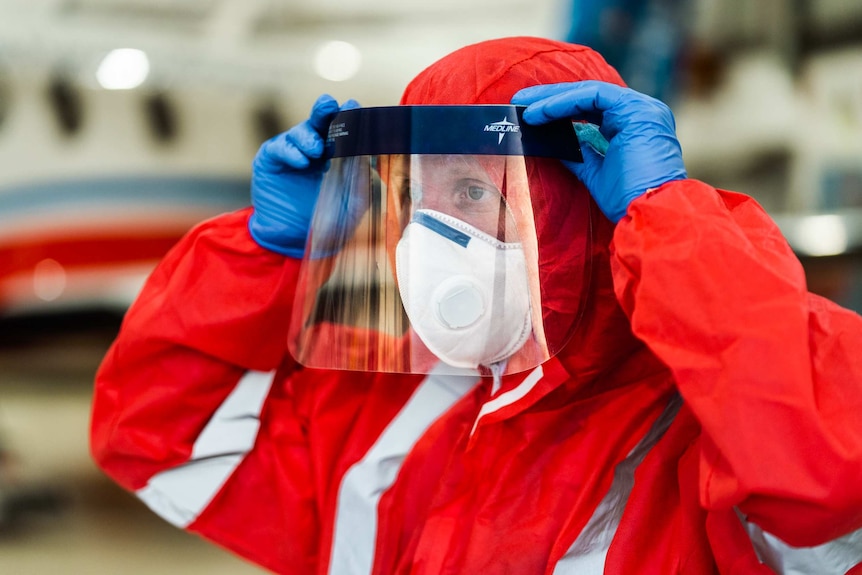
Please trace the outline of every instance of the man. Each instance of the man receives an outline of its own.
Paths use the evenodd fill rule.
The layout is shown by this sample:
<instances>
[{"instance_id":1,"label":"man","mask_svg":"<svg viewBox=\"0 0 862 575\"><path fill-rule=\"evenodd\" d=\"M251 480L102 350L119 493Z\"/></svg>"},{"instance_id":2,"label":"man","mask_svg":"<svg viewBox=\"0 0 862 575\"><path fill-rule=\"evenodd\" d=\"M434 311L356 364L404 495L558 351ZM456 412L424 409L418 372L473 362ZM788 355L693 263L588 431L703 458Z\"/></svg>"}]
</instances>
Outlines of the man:
<instances>
[{"instance_id":1,"label":"man","mask_svg":"<svg viewBox=\"0 0 862 575\"><path fill-rule=\"evenodd\" d=\"M98 372L92 423L93 454L103 469L162 516L278 573L844 573L859 568L862 519L862 386L862 319L806 291L803 271L775 225L752 199L687 179L670 111L657 101L623 88L621 78L595 53L583 47L534 38L509 38L465 47L429 67L407 87L401 105L519 104L525 133L548 123L588 120L600 126L602 136L581 147L582 158L506 159L504 170L480 154L470 155L471 173L497 200L500 225L516 227L514 237L423 203L416 189L396 196L399 153L355 156L351 163L327 155L323 137L347 132L330 120L349 116L356 103L319 99L309 120L263 145L254 165L252 208L204 222L176 247L153 274ZM492 281L526 277L530 336L489 354L485 347L433 349L438 334L411 304L412 269L421 258L409 256L418 236L453 235L448 228L506 250L523 250L524 274L501 264ZM345 337L331 326L347 312L320 305L326 277L341 277L355 237L372 237L375 221L395 229L376 267L392 266L409 326L381 338ZM372 174L362 184L388 194L359 221L346 201L351 240L326 234L331 172ZM340 369L357 357L345 342L383 339L404 360L377 372ZM453 317L484 318L484 307L457 305ZM422 154L411 158L412 173L451 173L424 168ZM407 217L395 219L397 198L410 201ZM448 317L444 298L435 301L438 324ZM441 361L428 365L426 350Z\"/></svg>"}]
</instances>

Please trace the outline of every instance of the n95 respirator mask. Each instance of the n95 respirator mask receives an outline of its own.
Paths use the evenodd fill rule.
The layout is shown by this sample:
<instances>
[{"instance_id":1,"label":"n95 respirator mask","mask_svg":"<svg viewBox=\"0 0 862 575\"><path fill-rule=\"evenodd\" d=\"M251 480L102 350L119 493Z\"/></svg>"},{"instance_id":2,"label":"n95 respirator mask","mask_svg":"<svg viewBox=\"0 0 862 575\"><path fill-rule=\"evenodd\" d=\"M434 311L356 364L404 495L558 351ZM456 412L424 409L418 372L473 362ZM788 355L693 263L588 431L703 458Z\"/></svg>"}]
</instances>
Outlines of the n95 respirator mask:
<instances>
[{"instance_id":1,"label":"n95 respirator mask","mask_svg":"<svg viewBox=\"0 0 862 575\"><path fill-rule=\"evenodd\" d=\"M430 210L418 210L413 216L397 246L395 270L401 297L412 327L429 350L446 363L455 367L472 368L491 365L506 359L524 345L531 332L530 297L524 253L520 243L502 242L470 225L444 214Z\"/></svg>"}]
</instances>

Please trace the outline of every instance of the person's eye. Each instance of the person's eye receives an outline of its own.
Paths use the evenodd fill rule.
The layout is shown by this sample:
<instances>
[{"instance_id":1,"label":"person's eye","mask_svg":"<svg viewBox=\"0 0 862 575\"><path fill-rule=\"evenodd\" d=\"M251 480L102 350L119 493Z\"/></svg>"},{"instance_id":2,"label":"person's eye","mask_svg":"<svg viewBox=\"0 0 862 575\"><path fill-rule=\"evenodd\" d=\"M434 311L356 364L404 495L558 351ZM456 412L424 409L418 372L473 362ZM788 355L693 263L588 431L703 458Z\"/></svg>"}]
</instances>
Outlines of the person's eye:
<instances>
[{"instance_id":1,"label":"person's eye","mask_svg":"<svg viewBox=\"0 0 862 575\"><path fill-rule=\"evenodd\" d=\"M492 185L484 182L474 181L469 182L462 182L458 187L458 201L462 206L463 209L490 209L498 203L500 199L500 192Z\"/></svg>"},{"instance_id":2,"label":"person's eye","mask_svg":"<svg viewBox=\"0 0 862 575\"><path fill-rule=\"evenodd\" d=\"M470 185L467 189L467 195L471 200L478 201L482 199L489 193L488 190L480 186Z\"/></svg>"}]
</instances>

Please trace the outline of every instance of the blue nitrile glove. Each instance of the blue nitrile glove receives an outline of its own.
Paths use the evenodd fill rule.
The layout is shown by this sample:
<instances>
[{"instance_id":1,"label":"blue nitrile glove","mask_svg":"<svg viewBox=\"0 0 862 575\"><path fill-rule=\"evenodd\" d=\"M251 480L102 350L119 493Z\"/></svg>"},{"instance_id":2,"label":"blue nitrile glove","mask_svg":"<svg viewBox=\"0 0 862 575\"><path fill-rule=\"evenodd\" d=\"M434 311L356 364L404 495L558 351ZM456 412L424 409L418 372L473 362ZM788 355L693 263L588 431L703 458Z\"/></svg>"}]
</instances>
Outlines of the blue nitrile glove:
<instances>
[{"instance_id":1,"label":"blue nitrile glove","mask_svg":"<svg viewBox=\"0 0 862 575\"><path fill-rule=\"evenodd\" d=\"M303 256L310 222L327 162L323 156L325 140L331 120L339 110L357 108L360 104L350 99L340 107L334 97L324 94L313 105L309 119L268 140L261 145L253 163L251 187L251 196L253 211L248 225L251 236L260 246L283 255L298 258Z\"/></svg>"},{"instance_id":2,"label":"blue nitrile glove","mask_svg":"<svg viewBox=\"0 0 862 575\"><path fill-rule=\"evenodd\" d=\"M599 81L580 82L540 85L521 90L512 97L512 104L528 106L523 115L524 121L530 124L540 124L559 119L586 120L599 125L601 133L608 142L607 151L603 156L592 146L582 146L584 163L563 162L587 187L604 214L615 223L624 216L630 203L648 190L670 181L687 178L681 147L675 133L675 122L669 107L658 100L630 89Z\"/></svg>"},{"instance_id":3,"label":"blue nitrile glove","mask_svg":"<svg viewBox=\"0 0 862 575\"><path fill-rule=\"evenodd\" d=\"M337 171L333 176L325 178L321 185L313 223L314 229L311 235L310 258L328 257L340 251L353 235L359 222L370 206L374 180L380 181L376 171L372 169L370 158L366 156L341 157Z\"/></svg>"}]
</instances>

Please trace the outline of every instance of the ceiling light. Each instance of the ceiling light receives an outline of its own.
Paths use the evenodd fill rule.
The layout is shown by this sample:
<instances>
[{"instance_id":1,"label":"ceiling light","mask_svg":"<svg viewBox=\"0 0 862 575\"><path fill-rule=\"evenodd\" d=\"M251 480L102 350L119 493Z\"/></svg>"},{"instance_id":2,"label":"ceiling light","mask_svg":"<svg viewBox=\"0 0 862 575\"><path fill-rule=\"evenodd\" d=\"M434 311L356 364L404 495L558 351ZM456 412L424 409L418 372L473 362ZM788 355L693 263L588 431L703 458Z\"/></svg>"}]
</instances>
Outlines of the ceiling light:
<instances>
[{"instance_id":1,"label":"ceiling light","mask_svg":"<svg viewBox=\"0 0 862 575\"><path fill-rule=\"evenodd\" d=\"M844 222L838 215L817 215L804 217L800 222L798 229L798 235L799 249L802 253L813 256L822 256L837 255L845 252L848 247L848 233Z\"/></svg>"},{"instance_id":2,"label":"ceiling light","mask_svg":"<svg viewBox=\"0 0 862 575\"><path fill-rule=\"evenodd\" d=\"M354 76L359 70L361 63L361 53L354 45L343 41L332 41L321 46L316 55L314 64L316 73L323 78L332 81L344 81Z\"/></svg>"},{"instance_id":3,"label":"ceiling light","mask_svg":"<svg viewBox=\"0 0 862 575\"><path fill-rule=\"evenodd\" d=\"M97 80L102 87L109 90L118 90L133 89L139 86L146 80L150 70L149 60L145 52L137 49L123 48L125 49L116 49L107 54L100 64L96 74Z\"/></svg>"}]
</instances>

